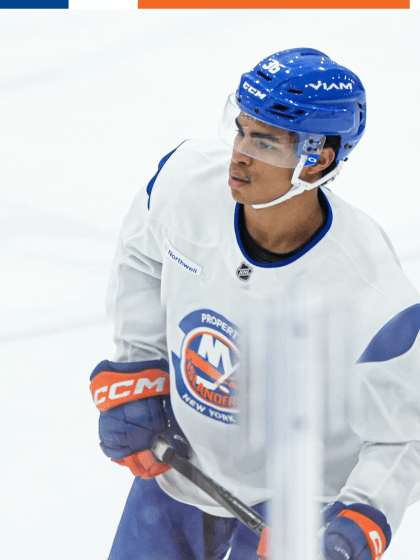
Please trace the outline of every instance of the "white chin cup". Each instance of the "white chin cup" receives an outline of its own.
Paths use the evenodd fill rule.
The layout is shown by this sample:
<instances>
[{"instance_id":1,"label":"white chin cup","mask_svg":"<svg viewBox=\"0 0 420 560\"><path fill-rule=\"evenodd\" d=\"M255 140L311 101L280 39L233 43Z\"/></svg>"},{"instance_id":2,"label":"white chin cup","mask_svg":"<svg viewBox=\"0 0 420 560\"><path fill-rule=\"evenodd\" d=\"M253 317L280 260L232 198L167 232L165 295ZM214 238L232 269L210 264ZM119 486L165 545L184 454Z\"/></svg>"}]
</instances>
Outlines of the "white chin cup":
<instances>
[{"instance_id":1,"label":"white chin cup","mask_svg":"<svg viewBox=\"0 0 420 560\"><path fill-rule=\"evenodd\" d=\"M299 162L294 171L291 181L292 186L288 192L281 196L267 203L255 204L250 205L255 209L261 209L276 205L304 192L304 191L313 189L320 186L324 186L331 181L333 181L341 170L345 162L342 160L337 164L336 168L329 173L313 183L306 182L299 178L300 173L305 165L308 156L302 155Z\"/></svg>"}]
</instances>

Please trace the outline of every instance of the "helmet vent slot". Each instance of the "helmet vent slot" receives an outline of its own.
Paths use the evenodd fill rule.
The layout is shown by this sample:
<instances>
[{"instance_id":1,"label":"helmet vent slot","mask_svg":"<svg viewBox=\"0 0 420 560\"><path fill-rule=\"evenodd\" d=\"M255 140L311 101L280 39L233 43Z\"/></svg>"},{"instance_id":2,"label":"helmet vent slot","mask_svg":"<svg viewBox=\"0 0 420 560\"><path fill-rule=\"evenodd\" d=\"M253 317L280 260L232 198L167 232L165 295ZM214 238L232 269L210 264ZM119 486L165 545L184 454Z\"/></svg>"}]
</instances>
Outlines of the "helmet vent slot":
<instances>
[{"instance_id":1,"label":"helmet vent slot","mask_svg":"<svg viewBox=\"0 0 420 560\"><path fill-rule=\"evenodd\" d=\"M292 114L282 112L273 108L269 110L269 112L279 116L288 118L290 120L295 120L296 117Z\"/></svg>"},{"instance_id":2,"label":"helmet vent slot","mask_svg":"<svg viewBox=\"0 0 420 560\"><path fill-rule=\"evenodd\" d=\"M290 93L298 94L299 95L303 94L303 91L292 88L289 88L287 91Z\"/></svg>"},{"instance_id":3,"label":"helmet vent slot","mask_svg":"<svg viewBox=\"0 0 420 560\"><path fill-rule=\"evenodd\" d=\"M365 122L365 115L363 109L363 108L359 102L358 104L359 108L363 110L359 111L359 127L357 133L358 134L363 130Z\"/></svg>"},{"instance_id":4,"label":"helmet vent slot","mask_svg":"<svg viewBox=\"0 0 420 560\"><path fill-rule=\"evenodd\" d=\"M286 106L281 104L276 104L272 106L272 109L278 111L285 112L289 110L289 107Z\"/></svg>"},{"instance_id":5,"label":"helmet vent slot","mask_svg":"<svg viewBox=\"0 0 420 560\"><path fill-rule=\"evenodd\" d=\"M260 71L258 71L257 74L262 78L270 82L272 81L272 78L269 76L265 74Z\"/></svg>"}]
</instances>

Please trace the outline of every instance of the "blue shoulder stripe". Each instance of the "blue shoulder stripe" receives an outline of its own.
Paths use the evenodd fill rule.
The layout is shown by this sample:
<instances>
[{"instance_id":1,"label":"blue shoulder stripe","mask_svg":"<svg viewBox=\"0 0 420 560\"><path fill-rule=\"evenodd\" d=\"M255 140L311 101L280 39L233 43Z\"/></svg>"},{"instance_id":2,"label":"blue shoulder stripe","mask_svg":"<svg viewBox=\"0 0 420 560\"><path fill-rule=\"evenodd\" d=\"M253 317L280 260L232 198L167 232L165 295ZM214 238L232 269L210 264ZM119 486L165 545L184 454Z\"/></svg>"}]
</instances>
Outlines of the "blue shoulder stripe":
<instances>
[{"instance_id":1,"label":"blue shoulder stripe","mask_svg":"<svg viewBox=\"0 0 420 560\"><path fill-rule=\"evenodd\" d=\"M393 318L377 333L359 359L357 363L374 362L380 362L389 360L402 355L411 349L417 337L420 330L420 304L416 304L399 313Z\"/></svg>"},{"instance_id":2,"label":"blue shoulder stripe","mask_svg":"<svg viewBox=\"0 0 420 560\"><path fill-rule=\"evenodd\" d=\"M163 167L168 160L171 156L186 140L184 140L180 145L162 158L158 165L158 170L151 180L149 182L146 189L148 194L148 209L150 209L150 200L153 187L158 176Z\"/></svg>"}]
</instances>

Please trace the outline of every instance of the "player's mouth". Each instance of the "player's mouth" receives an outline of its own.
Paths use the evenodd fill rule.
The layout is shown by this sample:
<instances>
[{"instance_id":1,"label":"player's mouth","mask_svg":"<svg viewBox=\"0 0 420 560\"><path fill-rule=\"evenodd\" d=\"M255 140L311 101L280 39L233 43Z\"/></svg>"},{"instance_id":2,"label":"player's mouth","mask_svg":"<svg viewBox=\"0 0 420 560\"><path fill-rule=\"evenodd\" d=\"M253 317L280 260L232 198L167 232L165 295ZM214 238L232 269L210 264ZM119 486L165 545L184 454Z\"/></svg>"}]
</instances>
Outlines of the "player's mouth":
<instances>
[{"instance_id":1,"label":"player's mouth","mask_svg":"<svg viewBox=\"0 0 420 560\"><path fill-rule=\"evenodd\" d=\"M243 186L250 183L249 179L242 178L238 176L231 174L230 175L228 183L230 187L235 189Z\"/></svg>"}]
</instances>

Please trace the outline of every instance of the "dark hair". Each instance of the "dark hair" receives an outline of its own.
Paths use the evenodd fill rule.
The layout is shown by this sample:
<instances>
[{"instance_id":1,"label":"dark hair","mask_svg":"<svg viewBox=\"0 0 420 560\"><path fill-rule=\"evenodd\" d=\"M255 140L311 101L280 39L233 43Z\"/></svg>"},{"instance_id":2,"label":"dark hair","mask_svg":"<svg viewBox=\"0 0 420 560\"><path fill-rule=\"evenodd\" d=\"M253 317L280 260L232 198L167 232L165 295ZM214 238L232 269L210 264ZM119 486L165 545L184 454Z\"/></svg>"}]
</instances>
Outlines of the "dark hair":
<instances>
[{"instance_id":1,"label":"dark hair","mask_svg":"<svg viewBox=\"0 0 420 560\"><path fill-rule=\"evenodd\" d=\"M341 143L341 136L326 136L326 140L323 148L333 148L335 155L334 161L325 169L321 171L321 177L323 177L337 167L337 163L336 159Z\"/></svg>"}]
</instances>

